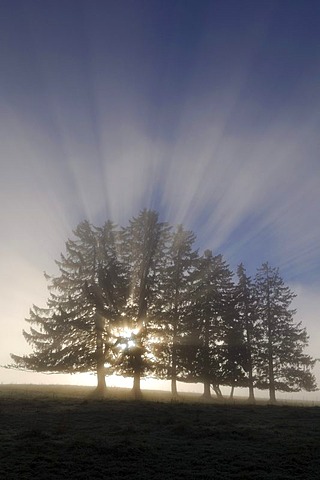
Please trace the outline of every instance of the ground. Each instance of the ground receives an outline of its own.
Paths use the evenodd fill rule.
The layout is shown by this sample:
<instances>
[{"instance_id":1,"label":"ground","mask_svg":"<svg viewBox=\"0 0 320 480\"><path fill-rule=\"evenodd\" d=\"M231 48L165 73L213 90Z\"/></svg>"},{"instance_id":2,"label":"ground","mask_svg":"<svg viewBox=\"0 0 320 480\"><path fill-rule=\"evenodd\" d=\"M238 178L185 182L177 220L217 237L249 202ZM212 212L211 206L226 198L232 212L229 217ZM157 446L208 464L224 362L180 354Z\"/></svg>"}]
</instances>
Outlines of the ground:
<instances>
[{"instance_id":1,"label":"ground","mask_svg":"<svg viewBox=\"0 0 320 480\"><path fill-rule=\"evenodd\" d=\"M146 393L142 401L134 402L126 390L109 390L109 399L99 400L90 397L91 389L71 387L60 387L4 386L0 388L0 458L1 478L8 480L41 479L135 479L140 480L201 479L296 480L319 479L320 465L320 408L315 406L306 407L281 405L277 406L260 405L252 406L235 402L231 404L202 404L193 397L182 397L179 402L170 403L167 396Z\"/></svg>"}]
</instances>

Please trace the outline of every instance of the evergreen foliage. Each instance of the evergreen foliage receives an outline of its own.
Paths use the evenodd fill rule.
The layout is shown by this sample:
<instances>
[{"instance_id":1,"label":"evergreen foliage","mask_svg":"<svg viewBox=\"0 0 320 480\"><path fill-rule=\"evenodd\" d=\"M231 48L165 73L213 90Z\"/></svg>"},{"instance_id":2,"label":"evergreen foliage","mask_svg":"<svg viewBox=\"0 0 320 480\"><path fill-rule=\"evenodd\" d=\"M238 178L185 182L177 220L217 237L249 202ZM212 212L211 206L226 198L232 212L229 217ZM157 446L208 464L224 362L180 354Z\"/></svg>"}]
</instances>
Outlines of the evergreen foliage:
<instances>
[{"instance_id":1,"label":"evergreen foliage","mask_svg":"<svg viewBox=\"0 0 320 480\"><path fill-rule=\"evenodd\" d=\"M166 257L166 263L159 279L161 284L161 290L155 304L155 321L151 332L152 338L150 339L153 344L153 349L156 360L155 365L156 369L155 372L158 377L171 380L171 389L173 398L177 395L177 380L181 378L183 367L181 353L183 342L188 332L186 323L190 306L190 299L192 287L192 276L197 264L198 258L198 253L193 247L195 240L195 235L190 231L185 230L181 224L171 236L168 251Z\"/></svg>"},{"instance_id":2,"label":"evergreen foliage","mask_svg":"<svg viewBox=\"0 0 320 480\"><path fill-rule=\"evenodd\" d=\"M124 362L120 368L120 372L125 375L132 374L134 379L134 392L137 398L140 394L140 381L142 374L151 373L152 369L150 343L146 341L148 337L148 331L153 318L155 301L160 295L161 282L159 280L165 261L170 228L166 223L159 222L158 213L154 211L145 209L135 218L131 219L128 226L121 231L121 254L122 260L128 269L129 277L129 293L123 314L124 320L124 326L134 331L134 336L131 340L132 346L125 349Z\"/></svg>"},{"instance_id":3,"label":"evergreen foliage","mask_svg":"<svg viewBox=\"0 0 320 480\"><path fill-rule=\"evenodd\" d=\"M249 397L250 401L254 402L254 389L257 380L256 376L257 358L259 349L259 345L262 337L261 327L258 321L256 291L253 283L250 277L246 275L246 270L242 263L237 268L238 283L235 290L236 303L236 307L244 338L244 349L243 368L245 372L245 378L243 382L243 386L248 386L249 392Z\"/></svg>"},{"instance_id":4,"label":"evergreen foliage","mask_svg":"<svg viewBox=\"0 0 320 480\"><path fill-rule=\"evenodd\" d=\"M249 401L254 401L254 388L268 389L271 403L276 400L276 391L316 390L316 385L312 370L315 360L303 352L309 341L305 328L294 322L295 311L289 308L295 295L284 283L277 270L266 263L258 270L254 281L247 275L243 264L239 265L237 272L238 282L234 284L234 275L222 255L214 255L207 249L201 257L195 247L195 234L179 225L174 231L168 223L160 222L158 213L152 210L143 210L120 230L109 220L101 227L94 227L86 221L79 224L74 232L74 238L67 240L65 252L56 263L59 271L57 276L47 277L49 293L46 308L32 307L27 321L31 328L23 333L33 350L33 354L21 356L12 355L15 368L54 373L66 373L96 371L97 377L97 393L105 395L105 377L112 373L133 377L133 390L136 398L140 397L140 379L146 375L171 381L172 396L177 397L177 381L203 383L205 398L211 398L211 389L221 397L221 386L230 386L232 396L235 387L249 387Z\"/></svg>"},{"instance_id":5,"label":"evergreen foliage","mask_svg":"<svg viewBox=\"0 0 320 480\"><path fill-rule=\"evenodd\" d=\"M193 282L193 289L190 306L191 312L191 324L189 328L192 337L197 341L189 351L195 357L189 362L189 380L204 382L204 397L210 397L210 385L212 385L215 391L219 393L219 386L228 383L228 376L233 375L230 369L231 359L227 357L232 352L231 343L241 340L231 337L233 333L236 337L233 313L231 308L233 287L232 278L232 273L221 255L213 256L211 250L206 250L203 256L199 259ZM191 340L188 345L193 345Z\"/></svg>"},{"instance_id":6,"label":"evergreen foliage","mask_svg":"<svg viewBox=\"0 0 320 480\"><path fill-rule=\"evenodd\" d=\"M270 401L276 402L275 390L290 392L303 390L312 391L316 389L315 379L310 370L315 362L311 357L303 352L308 343L308 338L305 328L301 328L301 323L294 323L295 310L289 309L295 294L284 283L277 268L273 268L265 262L257 272L255 283L257 302L257 309L259 322L262 329L263 335L259 342L259 353L257 369L258 376L257 383L257 388L269 389Z\"/></svg>"}]
</instances>

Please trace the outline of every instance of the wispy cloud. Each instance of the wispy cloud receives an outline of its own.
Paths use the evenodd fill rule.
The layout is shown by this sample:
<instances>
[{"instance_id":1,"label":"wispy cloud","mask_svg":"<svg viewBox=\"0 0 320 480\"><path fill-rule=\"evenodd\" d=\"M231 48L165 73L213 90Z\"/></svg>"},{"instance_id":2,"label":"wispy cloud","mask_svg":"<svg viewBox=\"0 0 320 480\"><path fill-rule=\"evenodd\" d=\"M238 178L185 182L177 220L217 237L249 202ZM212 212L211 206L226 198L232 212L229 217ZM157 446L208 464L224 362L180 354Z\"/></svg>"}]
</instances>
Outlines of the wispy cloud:
<instances>
[{"instance_id":1,"label":"wispy cloud","mask_svg":"<svg viewBox=\"0 0 320 480\"><path fill-rule=\"evenodd\" d=\"M129 124L123 124L120 132L100 132L100 142L84 143L75 139L63 121L56 118L60 144L53 146L48 130L25 124L25 120L12 114L3 131L1 154L6 163L5 175L2 179L2 203L1 214L6 241L16 246L21 235L28 248L46 244L46 251L52 251L51 246L65 240L78 221L87 218L94 223L102 223L107 217L123 224L142 207L159 207L164 218L174 223L184 223L195 230L201 243L212 247L216 252L225 247L228 254L235 258L257 237L263 242L264 231L268 242L272 237L274 257L285 267L305 270L318 260L320 229L317 219L320 200L320 166L310 148L317 140L314 124L300 128L283 119L262 132L248 131L244 128L228 131L224 121L219 126L219 111L213 121L190 123L181 130L175 143L151 139L143 129Z\"/></svg>"}]
</instances>

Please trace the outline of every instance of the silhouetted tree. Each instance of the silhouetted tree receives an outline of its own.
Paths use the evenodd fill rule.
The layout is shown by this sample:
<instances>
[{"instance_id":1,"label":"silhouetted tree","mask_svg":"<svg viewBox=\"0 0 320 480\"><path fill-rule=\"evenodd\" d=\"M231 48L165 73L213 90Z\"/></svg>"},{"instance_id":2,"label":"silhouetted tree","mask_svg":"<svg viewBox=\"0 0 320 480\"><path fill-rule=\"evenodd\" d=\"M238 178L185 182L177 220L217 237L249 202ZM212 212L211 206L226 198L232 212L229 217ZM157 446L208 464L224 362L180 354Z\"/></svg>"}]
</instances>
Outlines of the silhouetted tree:
<instances>
[{"instance_id":1,"label":"silhouetted tree","mask_svg":"<svg viewBox=\"0 0 320 480\"><path fill-rule=\"evenodd\" d=\"M96 269L92 277L90 282L86 282L86 291L93 310L95 313L95 325L97 348L96 346L97 368L98 390L105 391L105 378L106 372L114 373L113 346L117 338L114 329L117 328L122 321L123 313L127 303L129 288L129 279L127 266L120 262L118 257L119 245L119 235L112 222L107 221L102 228L95 228L96 233L97 251Z\"/></svg>"},{"instance_id":2,"label":"silhouetted tree","mask_svg":"<svg viewBox=\"0 0 320 480\"><path fill-rule=\"evenodd\" d=\"M204 398L211 398L211 388L221 397L220 385L231 385L231 395L237 386L249 386L249 399L254 400L254 386L269 390L271 403L275 401L275 390L292 391L316 389L315 379L311 372L315 360L303 353L308 341L306 330L292 320L295 312L289 308L294 295L284 284L277 269L273 269L266 262L258 271L253 284L241 264L238 269L238 284L234 286L232 273L221 254L214 257L208 249L201 258L194 249L195 235L179 226L173 234L169 225L159 221L157 212L143 209L137 217L133 217L127 226L119 231L110 220L101 227L94 227L86 221L80 223L74 232L74 238L66 241L66 251L57 262L58 274L51 277L47 276L49 292L46 308L32 307L27 321L31 327L23 334L34 352L24 356L12 355L16 367L36 371L65 373L95 371L97 375L97 392L104 395L106 387L105 375L114 373L133 377L133 391L136 398L140 397L140 382L142 374L171 379L172 395L177 396L177 381L204 383Z\"/></svg>"},{"instance_id":3,"label":"silhouetted tree","mask_svg":"<svg viewBox=\"0 0 320 480\"><path fill-rule=\"evenodd\" d=\"M198 263L198 269L194 276L192 300L192 306L190 314L190 324L193 324L191 337L199 345L192 345L190 340L187 344L187 352L192 355L196 353L196 357L191 364L189 359L189 368L192 367L191 377L198 381L203 382L204 386L204 392L203 396L207 399L211 397L210 386L212 386L217 395L221 395L219 386L224 382L224 374L222 366L226 359L226 354L225 343L227 314L230 290L232 287L232 273L221 255L213 256L211 250L206 250Z\"/></svg>"},{"instance_id":4,"label":"silhouetted tree","mask_svg":"<svg viewBox=\"0 0 320 480\"><path fill-rule=\"evenodd\" d=\"M255 290L254 285L251 279L247 274L243 264L240 264L237 269L238 283L235 290L236 294L236 306L244 337L244 345L245 347L243 367L247 375L247 383L249 390L249 401L254 403L254 389L256 378L255 370L256 360L258 352L259 342L261 339L261 327L257 321L257 299L255 295Z\"/></svg>"},{"instance_id":5,"label":"silhouetted tree","mask_svg":"<svg viewBox=\"0 0 320 480\"><path fill-rule=\"evenodd\" d=\"M167 260L167 264L161 274L161 279L162 285L161 296L157 300L157 305L156 320L152 334L159 340L154 345L156 360L156 372L160 378L166 378L171 380L171 390L173 398L177 396L177 382L181 368L181 360L179 355L184 336L188 333L185 330L185 322L190 306L191 282L192 274L196 267L196 263L198 258L198 252L193 250L193 245L195 241L195 235L190 231L185 230L182 225L179 225L173 235L170 243Z\"/></svg>"},{"instance_id":6,"label":"silhouetted tree","mask_svg":"<svg viewBox=\"0 0 320 480\"><path fill-rule=\"evenodd\" d=\"M105 390L105 362L112 363L111 353L112 337L110 330L111 324L117 320L126 297L126 279L122 269L116 258L116 238L113 224L108 221L102 229L94 229L88 221L81 222L74 232L75 238L66 242L66 254L62 254L60 260L56 262L59 270L59 275L46 278L49 282L49 296L46 308L33 307L27 320L31 325L30 332L23 331L28 343L33 347L34 353L23 357L12 355L13 360L19 367L38 371L68 373L95 370L97 374L97 389L102 395Z\"/></svg>"},{"instance_id":7,"label":"silhouetted tree","mask_svg":"<svg viewBox=\"0 0 320 480\"><path fill-rule=\"evenodd\" d=\"M122 231L122 256L128 268L130 279L130 291L125 314L125 318L129 319L131 327L135 330L137 348L133 348L126 350L130 357L129 363L132 367L134 380L133 391L136 398L141 396L140 383L141 377L150 362L150 357L146 340L148 336L148 327L154 304L155 298L159 292L159 278L165 258L170 227L165 223L159 222L157 212L145 209L135 218L131 219L128 226Z\"/></svg>"},{"instance_id":8,"label":"silhouetted tree","mask_svg":"<svg viewBox=\"0 0 320 480\"><path fill-rule=\"evenodd\" d=\"M263 330L263 336L259 343L258 379L257 384L258 388L269 389L270 403L276 402L276 390L285 391L299 391L303 389L311 392L316 389L315 376L310 372L315 362L310 356L302 352L308 344L308 339L305 328L301 328L301 323L294 323L293 317L296 312L289 308L295 295L284 283L277 268L273 268L265 262L257 272L255 280L256 290L256 296L258 300L258 311L259 321Z\"/></svg>"},{"instance_id":9,"label":"silhouetted tree","mask_svg":"<svg viewBox=\"0 0 320 480\"><path fill-rule=\"evenodd\" d=\"M246 383L245 375L246 353L246 349L244 337L244 333L240 316L236 307L236 293L234 285L230 283L226 285L226 289L224 293L224 300L223 309L221 313L223 320L223 327L221 343L221 363L220 367L221 373L221 384L231 386L230 398L233 398L235 387L243 387Z\"/></svg>"}]
</instances>

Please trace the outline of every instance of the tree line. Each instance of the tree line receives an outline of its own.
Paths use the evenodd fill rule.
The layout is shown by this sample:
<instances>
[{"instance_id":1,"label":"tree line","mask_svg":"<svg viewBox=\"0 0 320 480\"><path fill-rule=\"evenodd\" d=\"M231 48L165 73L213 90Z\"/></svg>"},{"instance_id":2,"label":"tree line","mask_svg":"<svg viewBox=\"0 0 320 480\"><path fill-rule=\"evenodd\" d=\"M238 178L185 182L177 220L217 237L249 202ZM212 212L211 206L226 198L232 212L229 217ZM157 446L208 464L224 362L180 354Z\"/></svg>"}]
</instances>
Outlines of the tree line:
<instances>
[{"instance_id":1,"label":"tree line","mask_svg":"<svg viewBox=\"0 0 320 480\"><path fill-rule=\"evenodd\" d=\"M49 292L46 309L33 305L28 318L29 330L22 333L34 352L23 356L11 355L16 368L42 372L69 373L95 371L97 375L97 394L105 395L106 388L106 376L113 374L132 377L135 399L141 395L140 380L144 376L170 380L173 398L178 395L177 382L203 383L203 396L210 399L212 390L218 397L222 396L221 386L231 386L231 396L236 387L248 387L250 401L254 401L254 389L268 389L271 403L276 401L276 391L294 392L302 390L313 391L317 388L312 369L316 361L304 352L308 342L307 330L294 321L295 311L290 307L295 294L286 286L277 269L264 262L253 279L247 275L245 267L240 263L235 276L221 254L213 255L212 250L205 250L201 255L195 247L196 235L180 225L175 228L165 222L160 222L157 211L143 210L124 227L119 228L110 220L100 227L95 227L87 221L81 222L74 231L74 238L67 240L65 252L56 263L59 273L54 276L46 276Z\"/></svg>"}]
</instances>

